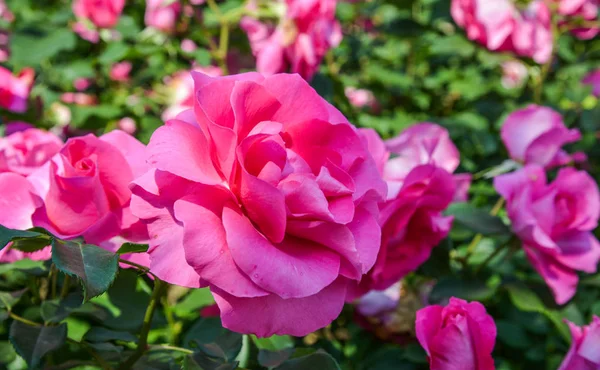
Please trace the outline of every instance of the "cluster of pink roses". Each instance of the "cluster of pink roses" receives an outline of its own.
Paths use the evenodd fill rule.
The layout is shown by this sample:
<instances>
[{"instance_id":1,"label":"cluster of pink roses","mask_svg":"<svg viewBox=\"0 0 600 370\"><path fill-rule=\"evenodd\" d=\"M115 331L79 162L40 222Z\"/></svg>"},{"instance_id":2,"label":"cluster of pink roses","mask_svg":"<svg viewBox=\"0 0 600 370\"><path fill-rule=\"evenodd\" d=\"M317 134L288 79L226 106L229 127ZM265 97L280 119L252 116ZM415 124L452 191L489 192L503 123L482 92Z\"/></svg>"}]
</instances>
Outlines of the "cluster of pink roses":
<instances>
[{"instance_id":1,"label":"cluster of pink roses","mask_svg":"<svg viewBox=\"0 0 600 370\"><path fill-rule=\"evenodd\" d=\"M456 23L466 31L468 38L481 44L494 51L510 51L520 56L532 58L536 62L542 64L548 62L552 54L554 41L552 21L553 13L551 9L557 8L557 13L565 18L564 22L575 21L579 18L590 21L597 19L600 3L596 0L533 0L525 8L521 8L512 0L452 0L451 13ZM592 38L600 32L600 28L596 26L576 28L572 30L576 36L586 39Z\"/></svg>"}]
</instances>

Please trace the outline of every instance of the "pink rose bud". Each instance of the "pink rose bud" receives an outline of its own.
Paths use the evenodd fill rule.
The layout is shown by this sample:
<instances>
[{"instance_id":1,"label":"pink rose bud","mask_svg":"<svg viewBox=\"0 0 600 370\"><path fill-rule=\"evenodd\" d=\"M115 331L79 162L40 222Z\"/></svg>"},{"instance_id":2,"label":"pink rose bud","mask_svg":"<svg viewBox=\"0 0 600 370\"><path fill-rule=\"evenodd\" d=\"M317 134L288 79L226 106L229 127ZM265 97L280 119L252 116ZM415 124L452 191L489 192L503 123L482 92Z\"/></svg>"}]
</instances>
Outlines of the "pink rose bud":
<instances>
[{"instance_id":1,"label":"pink rose bud","mask_svg":"<svg viewBox=\"0 0 600 370\"><path fill-rule=\"evenodd\" d=\"M7 69L0 66L0 107L16 113L24 113L27 109L29 96L34 80L34 70L30 68L24 68L16 77Z\"/></svg>"},{"instance_id":2,"label":"pink rose bud","mask_svg":"<svg viewBox=\"0 0 600 370\"><path fill-rule=\"evenodd\" d=\"M371 91L363 89L357 89L353 87L346 87L345 94L349 101L352 105L358 108L368 107L373 109L378 105L373 94Z\"/></svg>"},{"instance_id":3,"label":"pink rose bud","mask_svg":"<svg viewBox=\"0 0 600 370\"><path fill-rule=\"evenodd\" d=\"M431 370L451 370L458 369L495 370L494 361L491 354L495 345L497 331L494 320L486 311L485 307L479 302L469 302L452 297L448 305L444 307L437 305L428 306L418 311L416 321L416 333L418 341L427 353Z\"/></svg>"},{"instance_id":4,"label":"pink rose bud","mask_svg":"<svg viewBox=\"0 0 600 370\"><path fill-rule=\"evenodd\" d=\"M600 259L600 245L592 232L597 227L600 214L600 196L596 182L585 171L577 171L572 168L562 168L553 183L547 183L544 169L538 165L529 165L516 172L499 176L494 179L494 187L507 201L507 213L512 223L512 228L521 240L528 259L550 288L558 304L563 304L570 300L576 292L578 280L577 271L595 273Z\"/></svg>"},{"instance_id":5,"label":"pink rose bud","mask_svg":"<svg viewBox=\"0 0 600 370\"><path fill-rule=\"evenodd\" d=\"M175 31L178 18L181 11L181 5L178 0L146 0L145 24L150 27L152 27L167 33L171 33Z\"/></svg>"},{"instance_id":6,"label":"pink rose bud","mask_svg":"<svg viewBox=\"0 0 600 370\"><path fill-rule=\"evenodd\" d=\"M119 120L118 124L118 128L123 131L131 135L133 135L137 129L136 124L136 123L133 119L129 117L126 117Z\"/></svg>"},{"instance_id":7,"label":"pink rose bud","mask_svg":"<svg viewBox=\"0 0 600 370\"><path fill-rule=\"evenodd\" d=\"M594 316L592 322L586 326L580 327L568 321L571 332L572 338L572 343L570 349L558 370L596 370L600 368L600 338L600 317Z\"/></svg>"},{"instance_id":8,"label":"pink rose bud","mask_svg":"<svg viewBox=\"0 0 600 370\"><path fill-rule=\"evenodd\" d=\"M593 86L592 87L592 94L595 96L600 98L600 69L597 69L587 74L584 78L582 82L585 84Z\"/></svg>"},{"instance_id":9,"label":"pink rose bud","mask_svg":"<svg viewBox=\"0 0 600 370\"><path fill-rule=\"evenodd\" d=\"M85 90L91 86L91 80L89 79L81 78L77 78L74 82L74 86L76 90L80 91L84 91Z\"/></svg>"},{"instance_id":10,"label":"pink rose bud","mask_svg":"<svg viewBox=\"0 0 600 370\"><path fill-rule=\"evenodd\" d=\"M11 172L26 176L30 174L42 166L55 154L59 151L62 146L62 141L55 135L46 131L34 128L29 124L22 122L7 124L6 130L8 136L0 138L0 173L5 172Z\"/></svg>"},{"instance_id":11,"label":"pink rose bud","mask_svg":"<svg viewBox=\"0 0 600 370\"><path fill-rule=\"evenodd\" d=\"M91 21L97 28L112 28L117 24L120 16L125 4L125 0L74 0L73 5L73 12L77 18Z\"/></svg>"},{"instance_id":12,"label":"pink rose bud","mask_svg":"<svg viewBox=\"0 0 600 370\"><path fill-rule=\"evenodd\" d=\"M194 108L186 110L154 132L147 149L147 163L154 169L133 182L132 212L148 224L150 239L151 271L167 282L188 287L209 286L219 308L223 326L234 331L265 337L275 334L302 336L330 324L342 310L348 285L359 280L374 265L380 245L377 204L385 197L386 187L368 150L364 147L356 129L298 75L279 74L267 78L255 72L216 78L194 71Z\"/></svg>"},{"instance_id":13,"label":"pink rose bud","mask_svg":"<svg viewBox=\"0 0 600 370\"><path fill-rule=\"evenodd\" d=\"M580 140L581 136L579 130L566 128L561 115L550 108L531 104L525 108L511 113L506 119L501 129L501 138L513 160L527 164L537 164L548 168L565 164L571 161L570 157L565 151L561 149L563 145Z\"/></svg>"},{"instance_id":14,"label":"pink rose bud","mask_svg":"<svg viewBox=\"0 0 600 370\"><path fill-rule=\"evenodd\" d=\"M115 63L112 67L110 71L110 78L114 81L127 82L129 79L129 75L133 65L129 62L118 62L120 63Z\"/></svg>"},{"instance_id":15,"label":"pink rose bud","mask_svg":"<svg viewBox=\"0 0 600 370\"><path fill-rule=\"evenodd\" d=\"M521 87L525 82L528 76L528 71L526 65L521 62L517 60L510 60L502 63L502 71L503 75L501 81L503 87L507 89L513 89Z\"/></svg>"},{"instance_id":16,"label":"pink rose bud","mask_svg":"<svg viewBox=\"0 0 600 370\"><path fill-rule=\"evenodd\" d=\"M197 50L197 45L191 40L189 39L185 39L181 41L181 45L180 46L183 51L187 53L192 53Z\"/></svg>"}]
</instances>

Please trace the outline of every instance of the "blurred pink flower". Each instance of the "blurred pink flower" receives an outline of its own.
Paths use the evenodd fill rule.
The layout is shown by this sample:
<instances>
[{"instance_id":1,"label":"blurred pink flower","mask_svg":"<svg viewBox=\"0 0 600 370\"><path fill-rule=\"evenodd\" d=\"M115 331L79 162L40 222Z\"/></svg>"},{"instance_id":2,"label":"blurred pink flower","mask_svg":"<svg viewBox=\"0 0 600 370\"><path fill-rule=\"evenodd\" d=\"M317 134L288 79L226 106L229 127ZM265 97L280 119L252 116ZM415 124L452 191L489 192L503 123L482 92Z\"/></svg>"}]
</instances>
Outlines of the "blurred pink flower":
<instances>
[{"instance_id":1,"label":"blurred pink flower","mask_svg":"<svg viewBox=\"0 0 600 370\"><path fill-rule=\"evenodd\" d=\"M180 46L183 51L187 53L192 53L197 50L198 47L197 46L195 42L189 39L183 39L181 42Z\"/></svg>"},{"instance_id":2,"label":"blurred pink flower","mask_svg":"<svg viewBox=\"0 0 600 370\"><path fill-rule=\"evenodd\" d=\"M373 94L371 91L364 89L359 89L352 87L345 87L345 94L348 99L352 105L358 108L369 107L367 108L374 109L377 107L377 103Z\"/></svg>"},{"instance_id":3,"label":"blurred pink flower","mask_svg":"<svg viewBox=\"0 0 600 370\"><path fill-rule=\"evenodd\" d=\"M69 92L61 94L61 101L68 104L74 104L84 106L89 106L97 104L97 100L95 96L88 94L82 93L78 93Z\"/></svg>"},{"instance_id":4,"label":"blurred pink flower","mask_svg":"<svg viewBox=\"0 0 600 370\"><path fill-rule=\"evenodd\" d=\"M73 84L76 90L80 91L84 91L85 90L91 86L92 81L91 79L81 78L77 78L74 82L74 84Z\"/></svg>"},{"instance_id":5,"label":"blurred pink flower","mask_svg":"<svg viewBox=\"0 0 600 370\"><path fill-rule=\"evenodd\" d=\"M600 97L600 69L597 69L587 74L584 78L582 82L585 84L591 85L592 87L592 94L597 97Z\"/></svg>"},{"instance_id":6,"label":"blurred pink flower","mask_svg":"<svg viewBox=\"0 0 600 370\"><path fill-rule=\"evenodd\" d=\"M181 11L181 5L179 0L146 0L146 8L144 20L146 25L157 29L167 33L171 33L175 31L179 15Z\"/></svg>"},{"instance_id":7,"label":"blurred pink flower","mask_svg":"<svg viewBox=\"0 0 600 370\"><path fill-rule=\"evenodd\" d=\"M16 77L7 69L1 66L0 67L0 107L16 113L24 113L27 109L28 101L30 92L33 85L35 74L34 70L30 68L24 68Z\"/></svg>"},{"instance_id":8,"label":"blurred pink flower","mask_svg":"<svg viewBox=\"0 0 600 370\"><path fill-rule=\"evenodd\" d=\"M91 21L97 28L112 28L117 24L120 16L125 4L125 0L74 0L72 7L74 13L78 19L87 20Z\"/></svg>"},{"instance_id":9,"label":"blurred pink flower","mask_svg":"<svg viewBox=\"0 0 600 370\"><path fill-rule=\"evenodd\" d=\"M600 317L594 316L592 321L588 326L579 327L571 322L567 322L571 330L572 340L571 347L558 370L596 370L600 369Z\"/></svg>"},{"instance_id":10,"label":"blurred pink flower","mask_svg":"<svg viewBox=\"0 0 600 370\"><path fill-rule=\"evenodd\" d=\"M7 62L10 56L10 43L9 34L8 32L4 30L0 30L0 62Z\"/></svg>"},{"instance_id":11,"label":"blurred pink flower","mask_svg":"<svg viewBox=\"0 0 600 370\"><path fill-rule=\"evenodd\" d=\"M0 0L0 19L2 19L8 22L10 22L14 21L14 16L12 12L8 8L5 2L5 0Z\"/></svg>"},{"instance_id":12,"label":"blurred pink flower","mask_svg":"<svg viewBox=\"0 0 600 370\"><path fill-rule=\"evenodd\" d=\"M335 19L336 0L279 0L279 4L285 5L285 12L276 28L250 17L244 17L241 22L241 26L247 34L254 54L257 60L256 67L259 72L268 75L285 71L289 68L291 72L298 73L305 79L310 80L317 70L326 52L340 43L342 38L341 26Z\"/></svg>"},{"instance_id":13,"label":"blurred pink flower","mask_svg":"<svg viewBox=\"0 0 600 370\"><path fill-rule=\"evenodd\" d=\"M515 172L499 176L494 179L494 187L507 201L507 213L512 223L512 228L521 240L526 254L532 265L544 279L552 291L558 304L563 304L570 300L576 292L578 281L577 271L592 273L596 272L600 256L600 244L591 232L597 227L600 214L600 196L596 182L585 171L577 171L572 168L562 168L553 182L548 185L544 169L537 165L529 165Z\"/></svg>"},{"instance_id":14,"label":"blurred pink flower","mask_svg":"<svg viewBox=\"0 0 600 370\"><path fill-rule=\"evenodd\" d=\"M417 339L428 355L431 370L495 370L494 361L491 354L495 345L497 330L494 320L486 311L484 306L478 302L469 302L452 297L446 307L434 305L423 308L417 312L416 325Z\"/></svg>"},{"instance_id":15,"label":"blurred pink flower","mask_svg":"<svg viewBox=\"0 0 600 370\"><path fill-rule=\"evenodd\" d=\"M49 132L34 128L29 124L22 122L16 123L8 123L6 129L9 135L5 137L0 138L0 173L5 172L11 172L26 176L30 174L45 164L54 155L59 151L63 144L61 140L55 135Z\"/></svg>"},{"instance_id":16,"label":"blurred pink flower","mask_svg":"<svg viewBox=\"0 0 600 370\"><path fill-rule=\"evenodd\" d=\"M502 63L502 70L503 74L501 82L503 87L507 89L512 89L520 87L524 84L528 76L528 71L526 65L521 62L517 60L511 60Z\"/></svg>"},{"instance_id":17,"label":"blurred pink flower","mask_svg":"<svg viewBox=\"0 0 600 370\"><path fill-rule=\"evenodd\" d=\"M517 19L512 35L512 44L514 49L518 55L529 57L539 64L543 64L548 62L552 56L553 44L553 37L551 27L551 16L550 11L544 0L534 0L522 11L516 15Z\"/></svg>"},{"instance_id":18,"label":"blurred pink flower","mask_svg":"<svg viewBox=\"0 0 600 370\"><path fill-rule=\"evenodd\" d=\"M119 120L117 125L119 129L131 135L133 135L137 129L135 120L129 117L126 117Z\"/></svg>"},{"instance_id":19,"label":"blurred pink flower","mask_svg":"<svg viewBox=\"0 0 600 370\"><path fill-rule=\"evenodd\" d=\"M132 67L132 63L124 61L126 62L121 62L113 64L110 70L110 78L114 81L126 82L129 81L129 75L131 71Z\"/></svg>"},{"instance_id":20,"label":"blurred pink flower","mask_svg":"<svg viewBox=\"0 0 600 370\"><path fill-rule=\"evenodd\" d=\"M506 119L501 129L501 138L513 160L527 164L537 164L548 168L569 163L574 159L561 148L566 144L578 141L581 137L579 130L566 128L561 115L550 108L532 104L525 108L511 113Z\"/></svg>"},{"instance_id":21,"label":"blurred pink flower","mask_svg":"<svg viewBox=\"0 0 600 370\"><path fill-rule=\"evenodd\" d=\"M90 27L83 22L75 22L72 26L73 31L79 35L83 39L93 43L98 43L100 38L98 30L94 28Z\"/></svg>"},{"instance_id":22,"label":"blurred pink flower","mask_svg":"<svg viewBox=\"0 0 600 370\"><path fill-rule=\"evenodd\" d=\"M559 0L559 13L566 16L568 16L572 19L567 19L566 22L572 21L576 22L578 18L585 21L595 21L598 25L598 12L600 9L600 0ZM581 39L591 39L600 33L600 27L597 26L593 27L582 27L570 30L577 37Z\"/></svg>"}]
</instances>

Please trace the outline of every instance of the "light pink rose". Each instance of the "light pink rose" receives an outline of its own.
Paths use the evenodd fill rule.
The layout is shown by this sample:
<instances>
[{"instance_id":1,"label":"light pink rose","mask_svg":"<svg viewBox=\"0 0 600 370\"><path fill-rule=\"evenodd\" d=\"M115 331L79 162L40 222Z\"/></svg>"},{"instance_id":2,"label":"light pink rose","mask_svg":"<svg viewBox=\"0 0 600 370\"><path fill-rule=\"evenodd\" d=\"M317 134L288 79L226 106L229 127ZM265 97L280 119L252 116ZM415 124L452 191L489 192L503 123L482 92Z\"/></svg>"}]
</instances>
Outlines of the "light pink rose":
<instances>
[{"instance_id":1,"label":"light pink rose","mask_svg":"<svg viewBox=\"0 0 600 370\"><path fill-rule=\"evenodd\" d=\"M544 0L535 0L528 5L523 11L519 13L512 35L512 44L517 54L523 56L529 57L539 64L543 64L548 62L552 56L553 42L554 44L551 26L551 16L550 11Z\"/></svg>"},{"instance_id":2,"label":"light pink rose","mask_svg":"<svg viewBox=\"0 0 600 370\"><path fill-rule=\"evenodd\" d=\"M82 78L78 78L74 81L73 85L77 91L83 91L87 89L91 86L92 82L92 80L90 79Z\"/></svg>"},{"instance_id":3,"label":"light pink rose","mask_svg":"<svg viewBox=\"0 0 600 370\"><path fill-rule=\"evenodd\" d=\"M511 220L513 230L521 240L529 261L550 287L558 304L563 304L572 298L576 291L578 280L577 270L591 273L596 272L600 256L600 245L592 233L597 226L600 213L600 197L596 183L586 172L568 168L562 168L553 182L548 185L544 169L537 165L529 165L516 172L495 177L494 184L496 190L506 199L508 216Z\"/></svg>"},{"instance_id":4,"label":"light pink rose","mask_svg":"<svg viewBox=\"0 0 600 370\"><path fill-rule=\"evenodd\" d=\"M73 5L73 11L77 18L91 21L97 28L112 28L117 24L120 16L125 4L125 0L74 0Z\"/></svg>"},{"instance_id":5,"label":"light pink rose","mask_svg":"<svg viewBox=\"0 0 600 370\"><path fill-rule=\"evenodd\" d=\"M356 107L359 108L367 107L371 109L376 109L377 105L378 105L372 92L368 90L364 89L359 89L352 87L346 87L345 94L351 104Z\"/></svg>"},{"instance_id":6,"label":"light pink rose","mask_svg":"<svg viewBox=\"0 0 600 370\"><path fill-rule=\"evenodd\" d=\"M16 113L24 113L27 109L27 104L30 92L33 85L35 72L30 68L24 68L16 77L8 70L0 66L0 107Z\"/></svg>"},{"instance_id":7,"label":"light pink rose","mask_svg":"<svg viewBox=\"0 0 600 370\"><path fill-rule=\"evenodd\" d=\"M592 322L588 325L583 327L579 327L572 323L568 322L571 331L572 339L572 343L570 349L558 370L596 370L600 369L600 339L600 317L594 316Z\"/></svg>"},{"instance_id":8,"label":"light pink rose","mask_svg":"<svg viewBox=\"0 0 600 370\"><path fill-rule=\"evenodd\" d=\"M183 39L181 42L180 47L184 52L190 54L194 52L198 49L198 47L194 41L190 39Z\"/></svg>"},{"instance_id":9,"label":"light pink rose","mask_svg":"<svg viewBox=\"0 0 600 370\"><path fill-rule=\"evenodd\" d=\"M525 82L528 76L528 71L526 65L521 62L517 60L510 60L502 63L502 71L503 75L501 81L503 87L507 89L513 89L521 87Z\"/></svg>"},{"instance_id":10,"label":"light pink rose","mask_svg":"<svg viewBox=\"0 0 600 370\"><path fill-rule=\"evenodd\" d=\"M581 137L579 130L566 128L561 115L550 108L532 104L525 108L511 113L506 119L501 129L501 138L513 160L527 164L537 164L548 168L568 163L574 159L561 148L566 144L578 141Z\"/></svg>"},{"instance_id":11,"label":"light pink rose","mask_svg":"<svg viewBox=\"0 0 600 370\"><path fill-rule=\"evenodd\" d=\"M276 334L302 336L327 325L338 316L343 306L349 281L359 281L375 262L380 242L377 204L385 196L386 188L368 151L363 145L357 131L340 113L317 94L300 76L280 74L268 77L253 73L213 78L193 71L195 84L194 109L186 110L155 131L148 146L148 162L154 169L135 181L132 212L149 224L151 271L167 282L190 287L209 286L220 309L223 326L232 330L264 337Z\"/></svg>"},{"instance_id":12,"label":"light pink rose","mask_svg":"<svg viewBox=\"0 0 600 370\"><path fill-rule=\"evenodd\" d=\"M241 27L247 33L253 53L257 60L256 67L259 72L269 75L290 70L309 80L316 72L326 52L340 43L342 38L341 26L335 19L336 0L279 0L278 4L285 5L285 13L276 28L250 17L244 17L241 22Z\"/></svg>"},{"instance_id":13,"label":"light pink rose","mask_svg":"<svg viewBox=\"0 0 600 370\"><path fill-rule=\"evenodd\" d=\"M452 0L451 7L451 14L455 22L466 31L468 38L481 44L492 50L497 50L504 46L509 42L510 36L514 29L515 21L514 16L516 11L514 5L511 0Z\"/></svg>"},{"instance_id":14,"label":"light pink rose","mask_svg":"<svg viewBox=\"0 0 600 370\"><path fill-rule=\"evenodd\" d=\"M597 69L587 74L584 78L582 82L585 84L591 85L592 87L592 94L597 97L600 97L600 69Z\"/></svg>"},{"instance_id":15,"label":"light pink rose","mask_svg":"<svg viewBox=\"0 0 600 370\"><path fill-rule=\"evenodd\" d=\"M60 97L61 101L68 104L74 104L84 106L89 106L97 104L97 100L95 96L89 94L81 93L76 93L69 92L63 93Z\"/></svg>"},{"instance_id":16,"label":"light pink rose","mask_svg":"<svg viewBox=\"0 0 600 370\"><path fill-rule=\"evenodd\" d=\"M129 117L125 117L125 118L120 119L117 124L118 128L128 134L133 135L137 129L135 120Z\"/></svg>"},{"instance_id":17,"label":"light pink rose","mask_svg":"<svg viewBox=\"0 0 600 370\"><path fill-rule=\"evenodd\" d=\"M73 31L79 35L82 38L92 43L99 43L100 37L98 30L92 27L84 22L75 22L72 26Z\"/></svg>"},{"instance_id":18,"label":"light pink rose","mask_svg":"<svg viewBox=\"0 0 600 370\"><path fill-rule=\"evenodd\" d=\"M577 17L578 19L590 22L598 21L598 12L600 8L600 1L596 0L559 0L559 13L568 17L566 22L573 21L577 21ZM583 27L572 29L571 32L577 37L581 39L591 39L600 33L600 27Z\"/></svg>"},{"instance_id":19,"label":"light pink rose","mask_svg":"<svg viewBox=\"0 0 600 370\"><path fill-rule=\"evenodd\" d=\"M417 312L416 325L416 331L417 339L428 355L431 370L453 370L457 369L466 370L495 370L494 361L491 354L495 345L497 331L494 320L486 311L484 306L478 302L469 302L452 297L446 307L436 305L425 307Z\"/></svg>"},{"instance_id":20,"label":"light pink rose","mask_svg":"<svg viewBox=\"0 0 600 370\"><path fill-rule=\"evenodd\" d=\"M178 18L181 11L181 5L178 0L146 0L146 8L144 20L146 25L168 33L174 32L176 27Z\"/></svg>"},{"instance_id":21,"label":"light pink rose","mask_svg":"<svg viewBox=\"0 0 600 370\"><path fill-rule=\"evenodd\" d=\"M131 192L128 185L134 179L149 170L144 159L145 149L144 145L131 136L121 131L115 130L98 138L91 134L69 139L60 151L43 167L28 177L44 201L44 207L34 214L34 224L45 228L55 235L64 238L83 237L87 243L96 244L108 242L115 237L121 237L138 242L147 238L146 228L130 212Z\"/></svg>"},{"instance_id":22,"label":"light pink rose","mask_svg":"<svg viewBox=\"0 0 600 370\"><path fill-rule=\"evenodd\" d=\"M124 61L126 62L122 62L116 63L111 67L110 74L110 78L114 81L126 82L129 81L129 75L131 71L132 67L132 63Z\"/></svg>"},{"instance_id":23,"label":"light pink rose","mask_svg":"<svg viewBox=\"0 0 600 370\"><path fill-rule=\"evenodd\" d=\"M0 172L11 172L27 176L45 164L53 156L59 151L62 146L62 142L55 134L35 128L28 128L22 131L17 131L5 137L0 138ZM11 131L14 124L8 124L6 129ZM23 125L18 123L16 125Z\"/></svg>"}]
</instances>

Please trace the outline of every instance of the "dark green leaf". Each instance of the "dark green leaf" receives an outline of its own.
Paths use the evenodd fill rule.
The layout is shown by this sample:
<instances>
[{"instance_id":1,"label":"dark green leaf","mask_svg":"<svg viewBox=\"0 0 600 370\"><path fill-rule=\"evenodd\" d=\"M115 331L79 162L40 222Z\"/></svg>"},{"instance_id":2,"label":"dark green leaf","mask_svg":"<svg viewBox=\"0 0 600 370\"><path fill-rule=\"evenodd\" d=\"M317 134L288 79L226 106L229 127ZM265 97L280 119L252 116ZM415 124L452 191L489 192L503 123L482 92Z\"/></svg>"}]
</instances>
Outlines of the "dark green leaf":
<instances>
[{"instance_id":1,"label":"dark green leaf","mask_svg":"<svg viewBox=\"0 0 600 370\"><path fill-rule=\"evenodd\" d=\"M270 337L264 338L258 338L252 334L251 338L259 349L263 349L271 351L277 351L288 348L292 348L294 345L294 340L289 336L285 335L279 336L281 335L274 335Z\"/></svg>"},{"instance_id":2,"label":"dark green leaf","mask_svg":"<svg viewBox=\"0 0 600 370\"><path fill-rule=\"evenodd\" d=\"M47 244L51 239L46 235L38 232L32 231L25 231L10 229L0 225L0 249L4 248L8 244L12 241L16 240L35 239L45 239Z\"/></svg>"},{"instance_id":3,"label":"dark green leaf","mask_svg":"<svg viewBox=\"0 0 600 370\"><path fill-rule=\"evenodd\" d=\"M496 290L492 287L489 287L485 282L478 280L467 280L451 277L444 277L435 285L430 295L430 300L433 302L438 302L451 297L456 297L472 301L480 301L485 300L494 295Z\"/></svg>"},{"instance_id":4,"label":"dark green leaf","mask_svg":"<svg viewBox=\"0 0 600 370\"><path fill-rule=\"evenodd\" d=\"M44 235L40 235L39 237L29 238L18 238L13 241L11 248L19 250L25 252L34 252L43 249L48 246L52 243L50 238Z\"/></svg>"},{"instance_id":5,"label":"dark green leaf","mask_svg":"<svg viewBox=\"0 0 600 370\"><path fill-rule=\"evenodd\" d=\"M56 326L34 326L28 325L19 321L13 321L10 328L9 338L17 353L26 361L30 368L37 368L40 364L42 359L46 354L59 348L65 343L67 334L67 325L63 324Z\"/></svg>"},{"instance_id":6,"label":"dark green leaf","mask_svg":"<svg viewBox=\"0 0 600 370\"><path fill-rule=\"evenodd\" d=\"M98 59L99 62L103 64L110 64L119 61L125 57L129 51L129 46L123 43L110 43L107 47L105 51L102 53Z\"/></svg>"},{"instance_id":7,"label":"dark green leaf","mask_svg":"<svg viewBox=\"0 0 600 370\"><path fill-rule=\"evenodd\" d=\"M471 203L453 203L447 209L446 214L455 216L455 221L462 224L475 232L485 235L492 235L496 234L500 235L505 234L510 234L510 230L502 221L499 217L493 216L483 210L475 208Z\"/></svg>"},{"instance_id":8,"label":"dark green leaf","mask_svg":"<svg viewBox=\"0 0 600 370\"><path fill-rule=\"evenodd\" d=\"M119 249L116 253L118 254L135 253L143 253L148 251L149 245L145 244L140 244L125 242Z\"/></svg>"},{"instance_id":9,"label":"dark green leaf","mask_svg":"<svg viewBox=\"0 0 600 370\"><path fill-rule=\"evenodd\" d=\"M41 310L41 315L46 323L57 323L61 321L74 311L81 307L81 295L77 293L73 293L62 299L47 300L42 303Z\"/></svg>"},{"instance_id":10,"label":"dark green leaf","mask_svg":"<svg viewBox=\"0 0 600 370\"><path fill-rule=\"evenodd\" d=\"M64 50L70 50L74 48L76 44L76 39L74 34L69 29L61 28L48 33L41 34L19 33L11 34L11 62L20 66L29 66L34 67L40 65L40 63Z\"/></svg>"},{"instance_id":11,"label":"dark green leaf","mask_svg":"<svg viewBox=\"0 0 600 370\"><path fill-rule=\"evenodd\" d=\"M340 370L339 366L333 357L327 353L320 350L305 356L292 359L285 362L281 365L276 368L278 370L305 370L309 369L330 370Z\"/></svg>"},{"instance_id":12,"label":"dark green leaf","mask_svg":"<svg viewBox=\"0 0 600 370\"><path fill-rule=\"evenodd\" d=\"M0 364L7 364L11 362L15 359L17 354L15 353L14 349L10 343L11 342L5 341L1 341L0 344Z\"/></svg>"},{"instance_id":13,"label":"dark green leaf","mask_svg":"<svg viewBox=\"0 0 600 370\"><path fill-rule=\"evenodd\" d=\"M3 274L13 270L22 271L35 275L46 274L47 268L45 265L44 261L35 261L25 258L26 259L19 260L12 263L0 264L0 274Z\"/></svg>"},{"instance_id":14,"label":"dark green leaf","mask_svg":"<svg viewBox=\"0 0 600 370\"><path fill-rule=\"evenodd\" d=\"M54 240L52 244L52 261L60 271L70 275L76 276L81 280L84 290L84 300L88 300L93 297L100 295L108 289L114 280L118 271L118 255L93 245L81 244L75 242Z\"/></svg>"},{"instance_id":15,"label":"dark green leaf","mask_svg":"<svg viewBox=\"0 0 600 370\"><path fill-rule=\"evenodd\" d=\"M4 308L10 311L15 304L20 300L21 296L25 293L27 289L22 289L22 290L11 292L0 292L0 308Z\"/></svg>"},{"instance_id":16,"label":"dark green leaf","mask_svg":"<svg viewBox=\"0 0 600 370\"><path fill-rule=\"evenodd\" d=\"M290 357L294 352L294 348L287 348L279 351L263 350L264 349L259 350L258 359L259 364L264 367L270 368L277 367L290 358Z\"/></svg>"},{"instance_id":17,"label":"dark green leaf","mask_svg":"<svg viewBox=\"0 0 600 370\"><path fill-rule=\"evenodd\" d=\"M206 343L196 342L198 348L208 356L212 358L216 358L224 360L224 362L231 362L239 353L242 347L243 339L243 335L226 330L214 342Z\"/></svg>"},{"instance_id":18,"label":"dark green leaf","mask_svg":"<svg viewBox=\"0 0 600 370\"><path fill-rule=\"evenodd\" d=\"M84 340L90 342L105 342L110 341L119 340L127 342L134 342L137 340L136 336L128 332L111 330L101 327L93 327L84 335Z\"/></svg>"}]
</instances>

